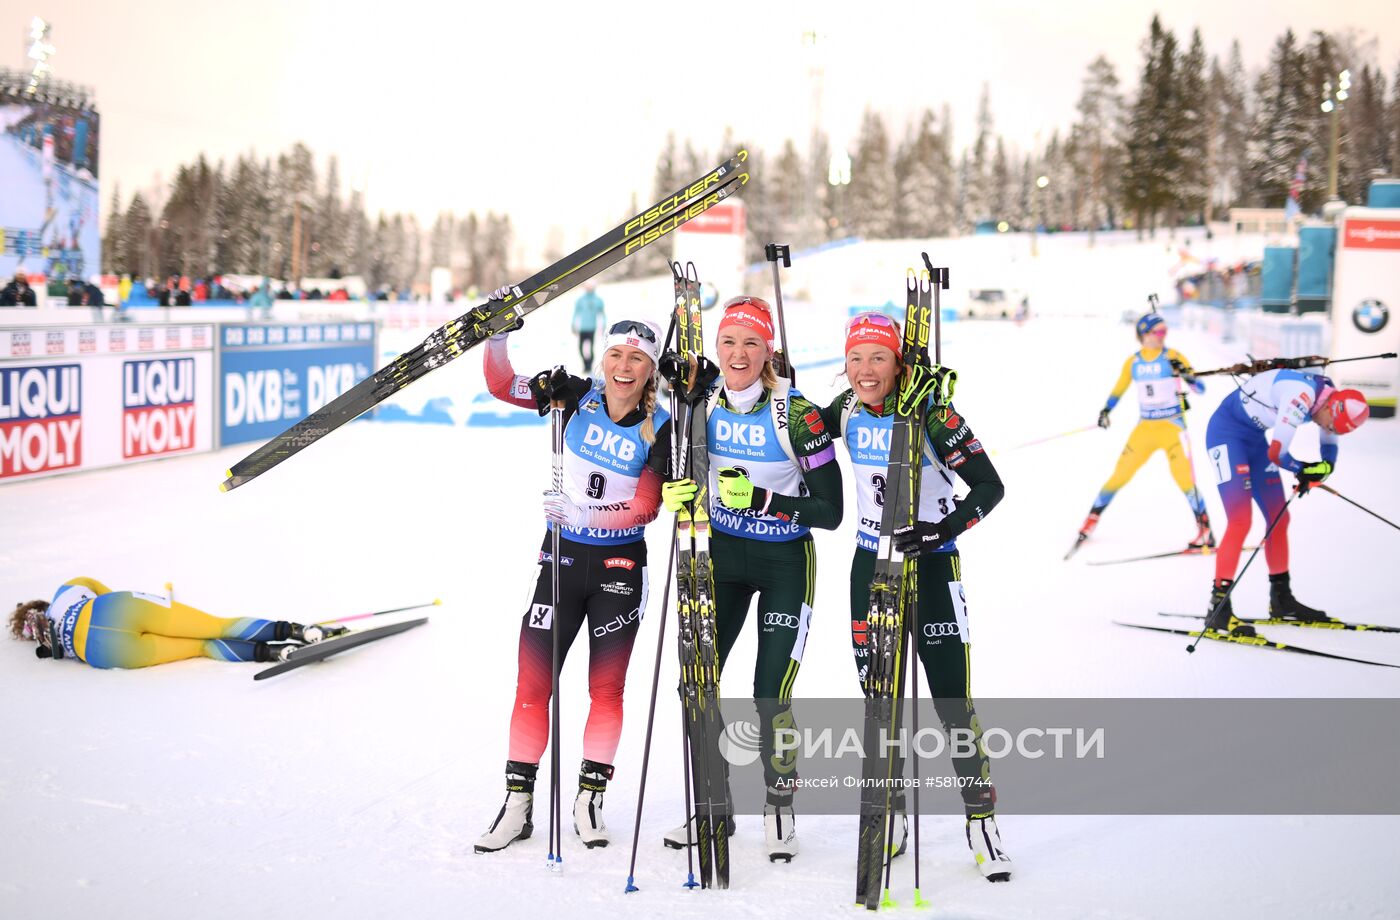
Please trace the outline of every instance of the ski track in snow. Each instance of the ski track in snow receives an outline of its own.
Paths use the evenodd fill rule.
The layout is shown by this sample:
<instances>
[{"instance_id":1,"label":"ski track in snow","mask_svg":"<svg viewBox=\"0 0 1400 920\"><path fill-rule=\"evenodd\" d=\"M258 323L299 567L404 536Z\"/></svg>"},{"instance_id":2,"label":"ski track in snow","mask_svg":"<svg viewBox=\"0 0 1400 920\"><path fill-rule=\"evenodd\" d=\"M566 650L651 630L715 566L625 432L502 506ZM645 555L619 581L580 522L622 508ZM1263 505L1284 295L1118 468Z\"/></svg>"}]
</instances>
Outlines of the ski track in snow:
<instances>
[{"instance_id":1,"label":"ski track in snow","mask_svg":"<svg viewBox=\"0 0 1400 920\"><path fill-rule=\"evenodd\" d=\"M760 817L740 816L730 892L684 892L686 857L659 844L683 812L674 646L667 640L634 894L624 896L668 528L649 528L653 592L631 664L625 731L605 809L614 845L586 852L568 827L587 687L577 646L563 679L564 873L545 871L547 765L541 771L533 840L481 857L470 846L499 808L518 624L542 527L537 495L549 480L545 431L360 422L230 495L217 492L223 470L249 448L0 487L7 518L0 581L12 601L49 595L63 579L85 573L121 589L154 589L173 580L178 598L214 613L311 620L444 598L426 627L262 683L250 680L256 668L200 660L129 673L38 661L21 642L0 641L0 738L0 916L443 917L532 914L576 917L851 916L856 818L798 815L801 852L790 866L765 861ZM1137 417L1133 396L1114 412L1114 427L1008 452L1014 444L1092 422L1134 341L1130 327L1111 320L1038 318L1025 325L962 322L945 327L945 361L960 369L959 405L1007 481L1006 501L961 542L973 635L974 691L978 696L1396 697L1400 675L1366 667L1211 644L1187 657L1183 640L1113 627L1114 617L1152 623L1158 610L1204 611L1213 560L1188 557L1093 569L1081 563L1181 546L1194 532L1187 506L1156 456L1121 493L1075 562L1060 561ZM1393 817L1001 816L1015 880L989 886L972 867L959 817L923 817L922 891L934 918L1394 917L1398 820ZM1297 595L1347 619L1395 623L1395 534L1335 498L1321 493L1293 503L1292 568ZM818 535L817 609L796 695L856 695L845 593L855 518L849 501L841 531ZM1400 454L1400 425L1378 421L1343 439L1334 487L1393 519L1400 510L1393 460ZM511 343L518 371L530 371L575 354L562 305ZM844 305L817 304L789 325L797 354L837 355ZM1268 632L1313 647L1400 663L1400 636L1289 632ZM462 407L481 389L479 356L468 356L412 390L407 406L446 392ZM1167 340L1202 368L1240 360L1246 345L1217 343L1175 324ZM1205 478L1204 422L1230 385L1211 377L1189 418L1197 475ZM1236 592L1236 610L1259 614L1268 601L1261 559ZM755 646L751 626L735 650L724 688L745 693ZM800 376L803 390L822 403L836 392L831 365ZM911 906L912 858L895 862L895 901ZM1225 521L1213 486L1202 484L1218 535ZM1296 452L1315 455L1315 434L1305 430Z\"/></svg>"}]
</instances>

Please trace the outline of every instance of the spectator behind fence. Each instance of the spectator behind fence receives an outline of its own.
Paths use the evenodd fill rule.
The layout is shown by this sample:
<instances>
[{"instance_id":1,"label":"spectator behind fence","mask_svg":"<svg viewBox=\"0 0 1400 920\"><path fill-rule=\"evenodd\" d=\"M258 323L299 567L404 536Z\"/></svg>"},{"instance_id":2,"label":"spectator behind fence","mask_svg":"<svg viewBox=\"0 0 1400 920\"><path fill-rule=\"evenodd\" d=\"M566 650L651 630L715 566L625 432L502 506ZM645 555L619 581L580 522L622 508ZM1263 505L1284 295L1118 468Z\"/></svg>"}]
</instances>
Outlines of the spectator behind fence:
<instances>
[{"instance_id":1,"label":"spectator behind fence","mask_svg":"<svg viewBox=\"0 0 1400 920\"><path fill-rule=\"evenodd\" d=\"M27 277L20 271L10 283L0 290L0 306L37 306L37 298L33 289L29 286Z\"/></svg>"}]
</instances>

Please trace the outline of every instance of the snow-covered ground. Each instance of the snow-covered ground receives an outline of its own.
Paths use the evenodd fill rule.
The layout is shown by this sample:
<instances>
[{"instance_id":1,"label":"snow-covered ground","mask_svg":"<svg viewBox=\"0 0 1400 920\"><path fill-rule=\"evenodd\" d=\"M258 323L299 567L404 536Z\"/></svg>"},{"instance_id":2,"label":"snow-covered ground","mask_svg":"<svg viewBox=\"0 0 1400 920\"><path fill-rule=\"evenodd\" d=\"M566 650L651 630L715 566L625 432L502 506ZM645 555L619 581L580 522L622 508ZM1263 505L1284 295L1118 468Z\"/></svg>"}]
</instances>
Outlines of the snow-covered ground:
<instances>
[{"instance_id":1,"label":"snow-covered ground","mask_svg":"<svg viewBox=\"0 0 1400 920\"><path fill-rule=\"evenodd\" d=\"M616 844L590 852L566 839L564 874L547 874L543 809L534 839L486 857L470 849L499 807L518 625L542 530L537 495L548 479L548 439L542 426L465 426L463 408L482 390L479 354L469 355L403 394L410 412L431 396L453 396L454 425L357 422L255 482L226 495L216 485L247 448L1 487L0 598L47 597L63 579L84 573L118 588L157 590L169 580L182 600L216 613L311 620L443 598L427 627L268 682L253 682L254 667L199 660L128 673L37 660L21 642L0 641L0 916L200 917L829 916L851 912L855 818L799 816L802 852L790 866L763 860L761 821L741 817L730 892L684 892L685 857L658 842L683 813L672 635L661 653L661 695L636 875L641 892L624 895L662 591L656 589L631 662L626 725L606 809ZM1194 533L1188 509L1157 456L1123 492L1074 562L1061 560L1136 418L1132 397L1115 412L1113 426L1013 451L1016 444L1092 423L1133 342L1131 328L1112 319L1046 318L1023 324L966 321L945 326L944 359L961 371L958 403L1007 481L1006 501L961 543L973 634L974 692L978 697L1400 697L1400 672L1209 643L1189 657L1182 640L1113 627L1115 617L1150 622L1158 610L1204 611L1213 561L1194 557L1098 568L1083 562L1176 548ZM936 917L1394 917L1400 819L1389 817L1004 816L999 823L1017 872L1009 885L987 885L972 866L958 817L924 817L922 890ZM1292 572L1298 596L1341 617L1396 624L1395 533L1329 494L1294 503ZM818 534L817 615L796 689L797 696L855 696L845 588L854 514L836 534ZM1379 420L1344 438L1334 487L1394 520L1400 515L1400 425ZM804 391L823 402L834 395L846 302L833 296L789 317ZM538 313L513 345L522 371L572 357L565 306ZM587 689L578 647L563 678L565 791L572 789ZM1400 664L1400 636L1288 632L1283 640ZM1167 339L1201 368L1241 359L1240 351L1175 328ZM1190 416L1197 475L1204 478L1204 422L1230 386L1214 377ZM1261 559L1235 594L1240 613L1262 613L1268 595ZM755 640L751 626L735 652L724 690L746 693ZM663 579L666 532L649 529L654 585ZM908 907L913 860L896 862L895 898ZM1204 488L1213 518L1224 517L1213 487ZM1142 302L1134 287L1112 313Z\"/></svg>"}]
</instances>

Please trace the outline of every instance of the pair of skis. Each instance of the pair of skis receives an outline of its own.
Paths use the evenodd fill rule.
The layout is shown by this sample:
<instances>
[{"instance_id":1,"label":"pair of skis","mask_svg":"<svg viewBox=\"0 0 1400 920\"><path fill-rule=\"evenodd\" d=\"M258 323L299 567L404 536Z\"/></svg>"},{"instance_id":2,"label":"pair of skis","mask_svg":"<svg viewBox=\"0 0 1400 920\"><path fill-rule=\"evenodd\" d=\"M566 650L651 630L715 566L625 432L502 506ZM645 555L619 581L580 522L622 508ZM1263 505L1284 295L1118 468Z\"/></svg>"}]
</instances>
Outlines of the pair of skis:
<instances>
[{"instance_id":1,"label":"pair of skis","mask_svg":"<svg viewBox=\"0 0 1400 920\"><path fill-rule=\"evenodd\" d=\"M428 618L424 617L408 621L353 631L339 636L299 647L292 651L288 659L274 664L255 673L254 680L263 680L333 656L342 652L404 632L426 623ZM341 618L337 620L321 621L319 625L360 619L439 605L441 600L435 600L430 604L421 604Z\"/></svg>"},{"instance_id":2,"label":"pair of skis","mask_svg":"<svg viewBox=\"0 0 1400 920\"><path fill-rule=\"evenodd\" d=\"M701 888L729 888L730 873L728 826L733 812L726 765L718 744L724 728L719 708L719 658L708 508L710 472L707 438L707 395L719 372L704 356L700 285L694 263L673 266L678 353L662 362L671 386L674 477L692 479L698 487L694 500L678 512L675 568L678 621L678 644L690 781L686 793L692 799Z\"/></svg>"},{"instance_id":3,"label":"pair of skis","mask_svg":"<svg viewBox=\"0 0 1400 920\"><path fill-rule=\"evenodd\" d=\"M1223 642L1296 654L1388 668L1400 668L1400 665L1349 656L1270 640L1261 636L1241 636L1209 630L1183 628L1123 622L1114 620L1115 624L1131 628ZM1307 628L1368 632L1400 633L1400 627L1332 620L1311 622L1277 618L1242 619L1241 622L1256 626L1286 625ZM1203 620L1204 616L1182 613L1161 613L1160 616Z\"/></svg>"},{"instance_id":4,"label":"pair of skis","mask_svg":"<svg viewBox=\"0 0 1400 920\"><path fill-rule=\"evenodd\" d=\"M587 245L513 287L503 300L489 300L438 328L420 343L318 410L299 421L233 465L220 489L227 492L253 479L372 408L421 377L442 366L496 334L515 328L528 314L655 241L739 191L749 180L746 149Z\"/></svg>"},{"instance_id":5,"label":"pair of skis","mask_svg":"<svg viewBox=\"0 0 1400 920\"><path fill-rule=\"evenodd\" d=\"M909 369L899 391L890 443L889 464L877 554L867 614L867 669L865 680L864 752L857 862L856 903L874 911L889 900L889 841L894 813L895 784L903 780L902 760L891 755L889 744L899 727L906 634L916 615L916 559L906 558L893 545L894 530L917 522L926 431L927 389L916 386L916 368L931 369L930 352L931 323L937 306L936 290L947 287L947 269L935 269L936 279L929 271L907 272L903 354ZM921 900L916 879L915 900Z\"/></svg>"}]
</instances>

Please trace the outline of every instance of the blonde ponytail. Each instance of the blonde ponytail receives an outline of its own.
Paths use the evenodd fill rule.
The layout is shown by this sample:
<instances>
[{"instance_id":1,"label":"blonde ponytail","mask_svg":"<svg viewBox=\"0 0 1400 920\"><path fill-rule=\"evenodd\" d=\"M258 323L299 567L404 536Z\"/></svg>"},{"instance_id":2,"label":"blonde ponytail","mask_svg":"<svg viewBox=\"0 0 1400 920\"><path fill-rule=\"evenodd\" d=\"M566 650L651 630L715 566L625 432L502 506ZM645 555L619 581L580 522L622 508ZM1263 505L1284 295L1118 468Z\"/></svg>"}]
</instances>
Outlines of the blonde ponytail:
<instances>
[{"instance_id":1,"label":"blonde ponytail","mask_svg":"<svg viewBox=\"0 0 1400 920\"><path fill-rule=\"evenodd\" d=\"M654 373L648 379L644 391L642 401L644 408L645 418L640 429L640 436L647 445L654 445L656 438L654 416L657 400L657 383Z\"/></svg>"}]
</instances>

